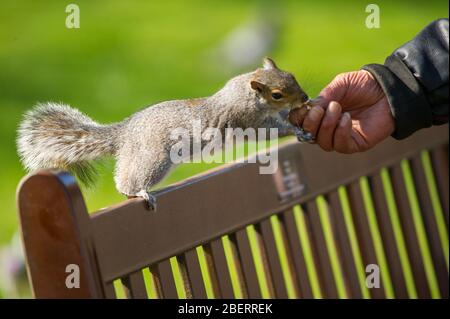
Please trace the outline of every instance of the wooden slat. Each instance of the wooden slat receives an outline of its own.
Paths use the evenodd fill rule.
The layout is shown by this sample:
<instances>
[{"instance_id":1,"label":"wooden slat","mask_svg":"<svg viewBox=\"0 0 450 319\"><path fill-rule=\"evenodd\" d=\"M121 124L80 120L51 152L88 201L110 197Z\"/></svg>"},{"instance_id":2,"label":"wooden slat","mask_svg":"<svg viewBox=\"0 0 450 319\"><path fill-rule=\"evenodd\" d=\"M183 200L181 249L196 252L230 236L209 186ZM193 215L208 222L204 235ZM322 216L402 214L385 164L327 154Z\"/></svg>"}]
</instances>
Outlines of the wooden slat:
<instances>
[{"instance_id":1,"label":"wooden slat","mask_svg":"<svg viewBox=\"0 0 450 319\"><path fill-rule=\"evenodd\" d=\"M270 267L271 277L272 277L276 295L277 298L287 298L288 296L287 289L284 280L283 274L279 257L275 241L275 238L270 219L266 219L260 223L261 231L265 246Z\"/></svg>"},{"instance_id":2,"label":"wooden slat","mask_svg":"<svg viewBox=\"0 0 450 319\"><path fill-rule=\"evenodd\" d=\"M294 265L293 256L292 250L287 236L287 232L283 213L276 215L280 233L281 240L287 263L288 270L289 272L287 280L291 280L292 288L293 289L292 294L292 298L301 298L301 295L299 282ZM288 292L289 294L289 287L287 283Z\"/></svg>"},{"instance_id":3,"label":"wooden slat","mask_svg":"<svg viewBox=\"0 0 450 319\"><path fill-rule=\"evenodd\" d=\"M205 286L204 282L197 253L198 252L194 249L187 251L184 255L185 261L188 274L190 286L192 291L193 298L200 299L206 299L207 297Z\"/></svg>"},{"instance_id":4,"label":"wooden slat","mask_svg":"<svg viewBox=\"0 0 450 319\"><path fill-rule=\"evenodd\" d=\"M159 283L161 286L162 294L165 299L178 299L178 295L171 266L169 258L159 263L157 267L157 273L156 275L159 279Z\"/></svg>"},{"instance_id":5,"label":"wooden slat","mask_svg":"<svg viewBox=\"0 0 450 319\"><path fill-rule=\"evenodd\" d=\"M216 273L210 245L207 244L203 245L202 244L203 252L207 268L211 286L212 292L212 296L208 296L208 298L216 298L214 299L220 298L221 294L219 283Z\"/></svg>"},{"instance_id":6,"label":"wooden slat","mask_svg":"<svg viewBox=\"0 0 450 319\"><path fill-rule=\"evenodd\" d=\"M345 218L340 201L338 192L335 190L327 195L328 200L332 214L332 224L336 238L336 244L338 245L342 260L343 269L348 285L351 298L362 298L363 296L358 278L357 271L351 245L350 240L345 222Z\"/></svg>"},{"instance_id":7,"label":"wooden slat","mask_svg":"<svg viewBox=\"0 0 450 319\"><path fill-rule=\"evenodd\" d=\"M261 232L260 225L258 224L253 225L253 230L252 234L254 241L254 247L251 249L256 249L254 257L257 260L254 262L260 264L261 268L260 269L259 280L261 289L262 297L267 299L268 298L275 298L275 290L272 276L271 275L270 269L267 252Z\"/></svg>"},{"instance_id":8,"label":"wooden slat","mask_svg":"<svg viewBox=\"0 0 450 319\"><path fill-rule=\"evenodd\" d=\"M192 299L193 298L193 294L190 280L187 268L187 263L184 254L179 254L181 255L176 256L177 263L178 265L179 273L181 276L182 281L185 295L186 296L182 298L188 299Z\"/></svg>"},{"instance_id":9,"label":"wooden slat","mask_svg":"<svg viewBox=\"0 0 450 319\"><path fill-rule=\"evenodd\" d=\"M359 182L353 182L348 187L349 200L354 221L355 221L356 232L359 240L362 254L365 265L374 264L379 265L377 258L368 220L367 215ZM373 298L385 298L385 294L382 280L380 280L380 288L373 288L369 290Z\"/></svg>"},{"instance_id":10,"label":"wooden slat","mask_svg":"<svg viewBox=\"0 0 450 319\"><path fill-rule=\"evenodd\" d=\"M228 252L230 255L226 256L231 258L231 261L234 268L235 274L237 280L236 284L240 287L233 287L236 298L240 298L245 299L250 298L248 293L244 275L243 270L242 262L239 255L239 251L237 246L235 234L231 234L227 236L228 240L227 240L229 248ZM224 240L223 243L225 245Z\"/></svg>"},{"instance_id":11,"label":"wooden slat","mask_svg":"<svg viewBox=\"0 0 450 319\"><path fill-rule=\"evenodd\" d=\"M325 294L325 298L331 298L335 299L339 297L338 294L336 284L334 279L333 272L331 265L331 261L329 257L327 246L325 240L321 223L318 209L315 201L311 201L306 204L305 210L307 218L311 226L311 233L314 239L317 252L319 258L321 285L323 290Z\"/></svg>"},{"instance_id":12,"label":"wooden slat","mask_svg":"<svg viewBox=\"0 0 450 319\"><path fill-rule=\"evenodd\" d=\"M449 292L448 276L446 260L444 253L444 249L440 240L438 227L433 206L432 207L431 197L427 186L427 182L420 155L418 155L411 159L412 173L422 215L427 236L432 259L442 297L448 298Z\"/></svg>"},{"instance_id":13,"label":"wooden slat","mask_svg":"<svg viewBox=\"0 0 450 319\"><path fill-rule=\"evenodd\" d=\"M111 282L103 285L104 298L109 299L116 299L117 297L115 291L114 285L113 282Z\"/></svg>"},{"instance_id":14,"label":"wooden slat","mask_svg":"<svg viewBox=\"0 0 450 319\"><path fill-rule=\"evenodd\" d=\"M255 264L253 258L249 240L247 232L245 228L236 232L235 236L236 244L238 248L239 254L239 258L241 262L243 272L248 293L249 298L262 298L261 292L258 281Z\"/></svg>"},{"instance_id":15,"label":"wooden slat","mask_svg":"<svg viewBox=\"0 0 450 319\"><path fill-rule=\"evenodd\" d=\"M128 299L146 299L148 298L142 272L141 270L134 272L129 275L122 278L122 283L125 289L125 293L126 293Z\"/></svg>"},{"instance_id":16,"label":"wooden slat","mask_svg":"<svg viewBox=\"0 0 450 319\"><path fill-rule=\"evenodd\" d=\"M161 285L159 273L158 264L156 264L148 267L149 270L152 278L151 279L153 280L154 288L156 295L157 299L161 299L164 298L164 297Z\"/></svg>"},{"instance_id":17,"label":"wooden slat","mask_svg":"<svg viewBox=\"0 0 450 319\"><path fill-rule=\"evenodd\" d=\"M390 171L390 174L397 206L404 235L405 235L406 243L411 266L419 298L429 298L431 297L424 266L423 260L420 251L412 215L411 214L411 209L406 190L406 186L403 179L403 176L400 164L396 164Z\"/></svg>"},{"instance_id":18,"label":"wooden slat","mask_svg":"<svg viewBox=\"0 0 450 319\"><path fill-rule=\"evenodd\" d=\"M296 275L298 279L298 284L300 288L300 294L302 298L310 299L314 297L311 285L309 276L308 276L305 258L301 245L300 238L297 229L294 215L292 210L288 210L281 215L279 217L284 225L286 226L286 233L288 238L289 244L287 248L291 253L295 269ZM317 265L317 259L314 259L314 264Z\"/></svg>"},{"instance_id":19,"label":"wooden slat","mask_svg":"<svg viewBox=\"0 0 450 319\"><path fill-rule=\"evenodd\" d=\"M384 193L381 177L378 173L370 177L370 182L376 214L378 224L380 228L380 232L382 237L391 276L394 286L395 297L404 299L408 298L408 294L404 275L400 259L397 245L391 221L389 215L389 211Z\"/></svg>"},{"instance_id":20,"label":"wooden slat","mask_svg":"<svg viewBox=\"0 0 450 319\"><path fill-rule=\"evenodd\" d=\"M447 231L449 231L449 172L448 143L447 145L434 149L431 153L431 159L435 178L439 193L441 204L444 211L445 220L446 220Z\"/></svg>"},{"instance_id":21,"label":"wooden slat","mask_svg":"<svg viewBox=\"0 0 450 319\"><path fill-rule=\"evenodd\" d=\"M221 238L213 240L209 245L205 245L205 249L210 253L213 260L215 275L217 278L220 291L220 297L227 299L233 298L234 296L230 273L227 266L227 262L225 252Z\"/></svg>"}]
</instances>

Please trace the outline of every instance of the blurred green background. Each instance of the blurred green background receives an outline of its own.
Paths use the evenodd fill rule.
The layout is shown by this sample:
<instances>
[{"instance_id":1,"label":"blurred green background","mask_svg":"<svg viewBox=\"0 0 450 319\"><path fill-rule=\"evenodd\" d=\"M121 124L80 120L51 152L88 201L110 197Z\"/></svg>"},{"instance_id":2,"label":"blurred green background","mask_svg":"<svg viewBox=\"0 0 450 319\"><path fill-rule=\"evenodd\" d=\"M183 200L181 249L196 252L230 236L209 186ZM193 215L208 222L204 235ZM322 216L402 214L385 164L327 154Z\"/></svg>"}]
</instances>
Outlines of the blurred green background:
<instances>
[{"instance_id":1,"label":"blurred green background","mask_svg":"<svg viewBox=\"0 0 450 319\"><path fill-rule=\"evenodd\" d=\"M260 59L255 59L252 65L227 67L220 52L224 42L237 27L249 25L247 21L260 21L249 28L261 38L273 38L263 51L275 59L280 67L293 72L306 91L313 97L338 73L357 69L366 63L381 62L394 49L411 38L427 24L435 19L448 16L448 0L410 1L376 1L381 10L381 28L368 30L365 25L367 1L196 1L177 0L165 1L44 1L0 0L0 6L0 177L0 246L8 244L18 227L15 200L16 185L26 173L21 166L15 148L16 129L23 113L39 101L63 102L78 108L101 123L120 121L142 107L166 100L210 95L221 87L228 78L243 71L250 71L260 63ZM101 178L96 188L83 191L90 212L124 199L115 190L112 176L113 162L109 160L101 171ZM199 172L212 166L204 164L186 164L177 168L162 184L165 185ZM65 28L66 5L76 3L80 9L81 26L78 30ZM273 27L267 31L264 27L265 21ZM253 49L237 47L238 52Z\"/></svg>"}]
</instances>

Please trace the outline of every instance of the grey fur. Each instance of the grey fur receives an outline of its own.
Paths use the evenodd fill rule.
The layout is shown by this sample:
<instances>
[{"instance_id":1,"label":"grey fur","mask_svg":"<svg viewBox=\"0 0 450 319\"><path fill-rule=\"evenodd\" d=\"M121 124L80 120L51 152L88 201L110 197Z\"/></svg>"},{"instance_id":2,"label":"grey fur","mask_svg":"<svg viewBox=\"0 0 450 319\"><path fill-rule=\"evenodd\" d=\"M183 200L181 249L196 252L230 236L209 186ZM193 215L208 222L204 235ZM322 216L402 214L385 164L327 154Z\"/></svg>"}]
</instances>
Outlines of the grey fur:
<instances>
[{"instance_id":1,"label":"grey fur","mask_svg":"<svg viewBox=\"0 0 450 319\"><path fill-rule=\"evenodd\" d=\"M88 185L95 181L95 171L93 161L105 155L114 154L116 135L121 124L109 125L101 125L96 123L79 111L63 104L47 103L41 103L31 110L25 113L24 118L19 127L18 131L17 146L20 157L25 167L31 171L46 168L62 168L70 171L77 175L81 181Z\"/></svg>"},{"instance_id":2,"label":"grey fur","mask_svg":"<svg viewBox=\"0 0 450 319\"><path fill-rule=\"evenodd\" d=\"M51 103L41 104L25 114L24 119L19 127L17 140L18 152L25 167L31 171L44 168L55 168L71 169L76 173L84 175L89 183L90 177L91 162L106 155L113 155L117 160L115 171L116 190L128 196L142 196L142 191L148 190L165 176L173 165L169 157L171 147L177 142L170 138L171 131L180 127L190 130L190 136L192 140L192 120L201 120L203 130L209 127L219 128L223 134L226 127L239 128L279 127L280 135L293 134L293 127L279 116L279 112L293 106L302 106L307 98L292 75L278 69L273 61L266 60L263 68L250 73L240 75L228 81L222 89L210 97L195 99L168 101L149 107L134 114L122 122L109 125L98 124L77 110L64 105ZM278 101L272 100L270 93L275 89L284 93L284 98Z\"/></svg>"}]
</instances>

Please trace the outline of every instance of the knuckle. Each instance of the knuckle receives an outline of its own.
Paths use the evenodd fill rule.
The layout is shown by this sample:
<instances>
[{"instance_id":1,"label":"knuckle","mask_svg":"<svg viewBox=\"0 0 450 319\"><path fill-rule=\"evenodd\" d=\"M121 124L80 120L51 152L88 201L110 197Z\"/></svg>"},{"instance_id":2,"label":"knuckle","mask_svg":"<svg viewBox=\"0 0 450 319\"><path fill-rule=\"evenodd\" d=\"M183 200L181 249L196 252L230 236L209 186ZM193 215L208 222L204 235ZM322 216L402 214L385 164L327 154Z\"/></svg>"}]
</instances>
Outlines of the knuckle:
<instances>
[{"instance_id":1,"label":"knuckle","mask_svg":"<svg viewBox=\"0 0 450 319\"><path fill-rule=\"evenodd\" d=\"M333 82L335 81L339 81L343 80L346 76L347 73L338 73L340 74L336 75L333 81Z\"/></svg>"}]
</instances>

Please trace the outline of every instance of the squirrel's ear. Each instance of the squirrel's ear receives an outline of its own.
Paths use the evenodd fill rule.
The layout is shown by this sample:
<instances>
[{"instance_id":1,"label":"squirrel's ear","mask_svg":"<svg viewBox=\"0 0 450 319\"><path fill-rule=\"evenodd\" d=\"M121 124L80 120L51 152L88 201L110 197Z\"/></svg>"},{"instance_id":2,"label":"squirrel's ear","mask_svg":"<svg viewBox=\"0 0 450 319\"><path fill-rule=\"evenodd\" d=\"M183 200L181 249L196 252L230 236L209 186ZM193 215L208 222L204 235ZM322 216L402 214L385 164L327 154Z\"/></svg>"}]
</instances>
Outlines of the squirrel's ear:
<instances>
[{"instance_id":1,"label":"squirrel's ear","mask_svg":"<svg viewBox=\"0 0 450 319\"><path fill-rule=\"evenodd\" d=\"M264 69L268 70L273 69L278 69L277 65L275 63L271 58L267 57L265 57L263 61L263 65Z\"/></svg>"},{"instance_id":2,"label":"squirrel's ear","mask_svg":"<svg viewBox=\"0 0 450 319\"><path fill-rule=\"evenodd\" d=\"M251 84L252 89L253 89L261 93L264 89L265 85L257 81L252 80L250 84Z\"/></svg>"}]
</instances>

